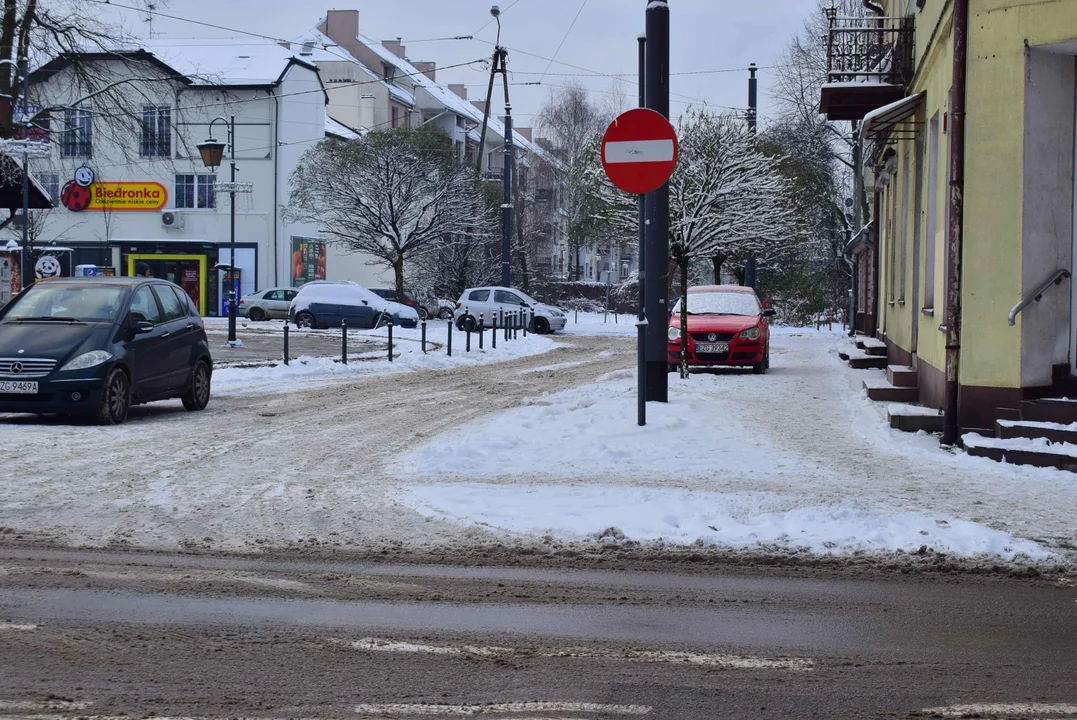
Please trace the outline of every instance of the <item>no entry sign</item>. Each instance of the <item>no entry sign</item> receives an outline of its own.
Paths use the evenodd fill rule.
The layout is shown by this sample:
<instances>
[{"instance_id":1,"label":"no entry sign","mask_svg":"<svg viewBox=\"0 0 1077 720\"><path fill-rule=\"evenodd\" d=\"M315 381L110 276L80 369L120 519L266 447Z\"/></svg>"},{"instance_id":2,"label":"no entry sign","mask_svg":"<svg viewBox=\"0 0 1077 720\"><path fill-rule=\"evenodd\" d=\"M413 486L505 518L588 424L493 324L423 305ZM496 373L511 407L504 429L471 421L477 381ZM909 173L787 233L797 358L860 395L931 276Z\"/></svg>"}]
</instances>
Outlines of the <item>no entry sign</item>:
<instances>
[{"instance_id":1,"label":"no entry sign","mask_svg":"<svg viewBox=\"0 0 1077 720\"><path fill-rule=\"evenodd\" d=\"M654 110L639 108L628 111L617 117L607 129L602 140L602 165L611 182L626 192L634 194L644 194L658 189L669 179L676 165L678 154L678 146L675 130L666 118Z\"/></svg>"}]
</instances>

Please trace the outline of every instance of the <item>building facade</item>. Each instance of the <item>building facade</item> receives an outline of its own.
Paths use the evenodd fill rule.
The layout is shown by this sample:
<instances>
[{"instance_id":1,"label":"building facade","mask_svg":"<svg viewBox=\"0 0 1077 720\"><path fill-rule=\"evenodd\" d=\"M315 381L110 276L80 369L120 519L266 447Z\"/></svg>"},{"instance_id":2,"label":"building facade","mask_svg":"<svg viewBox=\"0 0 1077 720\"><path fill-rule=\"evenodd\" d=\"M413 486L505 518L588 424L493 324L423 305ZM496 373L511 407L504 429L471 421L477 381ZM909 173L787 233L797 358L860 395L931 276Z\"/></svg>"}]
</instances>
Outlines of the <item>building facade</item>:
<instances>
[{"instance_id":1,"label":"building facade","mask_svg":"<svg viewBox=\"0 0 1077 720\"><path fill-rule=\"evenodd\" d=\"M1069 0L885 0L882 16L831 20L830 83L823 91L823 110L833 119L860 121L859 134L875 210L872 227L854 244L865 262L859 267L860 309L872 321L859 327L886 340L891 363L916 368L921 403L946 410L948 426L964 429L990 428L1028 399L1063 394L1077 365L1077 295L1073 290L1077 182L1074 171L1077 124L1077 4Z\"/></svg>"}]
</instances>

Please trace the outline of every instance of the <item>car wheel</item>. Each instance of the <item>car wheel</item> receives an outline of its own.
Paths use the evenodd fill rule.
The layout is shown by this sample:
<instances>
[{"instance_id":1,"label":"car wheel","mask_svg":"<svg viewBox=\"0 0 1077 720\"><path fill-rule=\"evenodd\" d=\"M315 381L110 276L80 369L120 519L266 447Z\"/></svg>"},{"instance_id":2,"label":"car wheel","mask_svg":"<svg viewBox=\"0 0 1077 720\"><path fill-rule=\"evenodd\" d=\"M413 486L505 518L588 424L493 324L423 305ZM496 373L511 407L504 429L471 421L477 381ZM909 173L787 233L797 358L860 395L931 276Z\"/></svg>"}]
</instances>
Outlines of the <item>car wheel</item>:
<instances>
[{"instance_id":1,"label":"car wheel","mask_svg":"<svg viewBox=\"0 0 1077 720\"><path fill-rule=\"evenodd\" d=\"M670 373L679 372L679 364L675 363L668 363L667 372Z\"/></svg>"},{"instance_id":2,"label":"car wheel","mask_svg":"<svg viewBox=\"0 0 1077 720\"><path fill-rule=\"evenodd\" d=\"M540 317L536 317L534 320L534 334L543 335L550 333L550 327L549 322L546 318Z\"/></svg>"},{"instance_id":3,"label":"car wheel","mask_svg":"<svg viewBox=\"0 0 1077 720\"><path fill-rule=\"evenodd\" d=\"M194 369L191 379L190 386L182 397L182 402L185 409L189 411L202 411L208 404L211 391L211 372L206 362L200 360Z\"/></svg>"},{"instance_id":4,"label":"car wheel","mask_svg":"<svg viewBox=\"0 0 1077 720\"><path fill-rule=\"evenodd\" d=\"M765 356L764 361L765 369L770 369L770 364L769 345L768 345L765 352Z\"/></svg>"},{"instance_id":5,"label":"car wheel","mask_svg":"<svg viewBox=\"0 0 1077 720\"><path fill-rule=\"evenodd\" d=\"M298 328L309 328L313 329L317 328L316 320L312 314L304 312L296 316L295 323Z\"/></svg>"},{"instance_id":6,"label":"car wheel","mask_svg":"<svg viewBox=\"0 0 1077 720\"><path fill-rule=\"evenodd\" d=\"M383 312L378 314L375 318L373 326L373 329L378 329L387 325L394 320L393 319L392 316L388 314Z\"/></svg>"},{"instance_id":7,"label":"car wheel","mask_svg":"<svg viewBox=\"0 0 1077 720\"><path fill-rule=\"evenodd\" d=\"M421 306L417 306L417 311L419 315L420 320L423 321L428 320L430 316L429 311L425 307Z\"/></svg>"},{"instance_id":8,"label":"car wheel","mask_svg":"<svg viewBox=\"0 0 1077 720\"><path fill-rule=\"evenodd\" d=\"M760 362L753 365L752 368L753 374L758 375L766 374L765 373L767 369L767 364L765 360Z\"/></svg>"},{"instance_id":9,"label":"car wheel","mask_svg":"<svg viewBox=\"0 0 1077 720\"><path fill-rule=\"evenodd\" d=\"M447 320L452 319L453 315L453 310L444 307L439 309L438 314L438 318L443 320Z\"/></svg>"},{"instance_id":10,"label":"car wheel","mask_svg":"<svg viewBox=\"0 0 1077 720\"><path fill-rule=\"evenodd\" d=\"M260 322L266 320L267 318L266 312L260 307L253 307L248 314L248 318L252 321L256 322Z\"/></svg>"},{"instance_id":11,"label":"car wheel","mask_svg":"<svg viewBox=\"0 0 1077 720\"><path fill-rule=\"evenodd\" d=\"M458 330L465 332L475 332L477 328L477 321L472 315L466 315L461 317L457 324Z\"/></svg>"},{"instance_id":12,"label":"car wheel","mask_svg":"<svg viewBox=\"0 0 1077 720\"><path fill-rule=\"evenodd\" d=\"M126 420L130 408L131 396L131 389L130 382L125 372L119 368L115 368L109 373L103 387L100 403L95 414L95 421L101 425L117 425L122 423Z\"/></svg>"}]
</instances>

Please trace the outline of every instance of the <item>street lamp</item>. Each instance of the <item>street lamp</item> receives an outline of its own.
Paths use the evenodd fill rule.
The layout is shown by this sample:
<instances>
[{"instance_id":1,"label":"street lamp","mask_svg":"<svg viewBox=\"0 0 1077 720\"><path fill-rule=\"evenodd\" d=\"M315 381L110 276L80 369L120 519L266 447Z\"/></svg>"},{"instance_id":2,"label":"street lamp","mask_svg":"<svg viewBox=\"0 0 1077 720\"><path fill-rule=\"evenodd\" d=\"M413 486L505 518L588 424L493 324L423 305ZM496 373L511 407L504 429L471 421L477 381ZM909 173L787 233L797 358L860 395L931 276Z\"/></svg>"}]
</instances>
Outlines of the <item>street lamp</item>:
<instances>
[{"instance_id":1,"label":"street lamp","mask_svg":"<svg viewBox=\"0 0 1077 720\"><path fill-rule=\"evenodd\" d=\"M228 291L228 345L234 347L243 345L236 337L236 321L238 302L236 287L236 274L237 260L236 256L235 209L235 197L237 193L252 193L252 183L236 183L235 143L235 115L227 119L218 116L209 123L209 139L197 145L203 164L214 173L220 165L224 156L225 144L213 139L213 125L219 121L225 123L227 128L227 145L230 155L230 182L226 183L215 182L215 194L219 191L227 191L230 196L230 264L232 269Z\"/></svg>"}]
</instances>

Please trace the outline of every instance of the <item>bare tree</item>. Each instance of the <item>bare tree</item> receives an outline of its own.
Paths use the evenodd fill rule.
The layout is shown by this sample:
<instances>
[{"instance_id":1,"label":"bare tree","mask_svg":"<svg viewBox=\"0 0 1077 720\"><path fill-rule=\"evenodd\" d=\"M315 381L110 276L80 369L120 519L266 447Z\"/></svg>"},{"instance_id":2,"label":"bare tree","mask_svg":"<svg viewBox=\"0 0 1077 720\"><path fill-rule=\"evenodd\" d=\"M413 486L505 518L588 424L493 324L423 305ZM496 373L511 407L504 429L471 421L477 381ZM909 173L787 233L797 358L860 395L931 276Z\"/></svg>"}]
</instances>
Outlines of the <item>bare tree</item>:
<instances>
[{"instance_id":1,"label":"bare tree","mask_svg":"<svg viewBox=\"0 0 1077 720\"><path fill-rule=\"evenodd\" d=\"M345 249L369 255L373 261L393 270L398 298L403 296L406 262L457 236L474 234L489 220L475 173L457 159L448 136L429 124L418 130L398 130L369 133L361 139L348 141L330 138L307 150L291 177L292 191L286 217L318 224L327 238Z\"/></svg>"}]
</instances>

